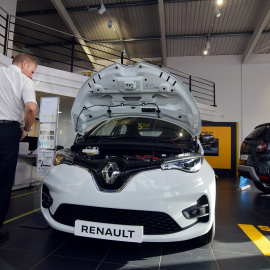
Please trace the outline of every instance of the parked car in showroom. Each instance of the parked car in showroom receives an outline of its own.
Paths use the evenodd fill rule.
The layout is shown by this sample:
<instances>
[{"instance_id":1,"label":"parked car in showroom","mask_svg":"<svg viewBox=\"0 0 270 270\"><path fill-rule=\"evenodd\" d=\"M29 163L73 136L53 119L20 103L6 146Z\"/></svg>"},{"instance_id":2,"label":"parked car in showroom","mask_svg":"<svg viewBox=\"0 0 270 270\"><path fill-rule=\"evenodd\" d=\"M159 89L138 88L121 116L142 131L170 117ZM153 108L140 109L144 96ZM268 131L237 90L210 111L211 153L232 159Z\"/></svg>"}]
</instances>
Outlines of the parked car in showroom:
<instances>
[{"instance_id":1,"label":"parked car in showroom","mask_svg":"<svg viewBox=\"0 0 270 270\"><path fill-rule=\"evenodd\" d=\"M74 102L71 113L74 129L78 134L72 147L56 152L54 166L46 177L42 187L42 195L41 210L49 225L58 230L74 234L78 236L130 242L169 242L186 240L194 238L204 244L211 242L214 236L215 226L215 213L216 185L214 171L204 158L202 144L209 144L213 137L206 134L199 137L201 130L201 118L199 109L193 97L181 81L167 71L146 63L138 63L134 66L126 66L116 63L97 72L84 83Z\"/></svg>"},{"instance_id":2,"label":"parked car in showroom","mask_svg":"<svg viewBox=\"0 0 270 270\"><path fill-rule=\"evenodd\" d=\"M256 188L265 193L270 193L270 138L270 123L267 123L256 126L255 128L244 140L241 145L240 154L240 158L238 168L239 175L249 179L253 180L254 184Z\"/></svg>"}]
</instances>

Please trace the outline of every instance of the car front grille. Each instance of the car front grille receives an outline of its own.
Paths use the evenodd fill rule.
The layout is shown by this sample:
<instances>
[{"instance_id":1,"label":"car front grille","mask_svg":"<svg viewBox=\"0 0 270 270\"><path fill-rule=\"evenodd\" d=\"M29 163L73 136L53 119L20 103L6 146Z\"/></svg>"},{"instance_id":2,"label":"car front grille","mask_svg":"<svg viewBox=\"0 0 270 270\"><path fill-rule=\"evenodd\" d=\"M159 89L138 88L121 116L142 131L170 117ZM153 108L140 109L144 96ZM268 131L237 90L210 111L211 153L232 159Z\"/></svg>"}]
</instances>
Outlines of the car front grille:
<instances>
[{"instance_id":1,"label":"car front grille","mask_svg":"<svg viewBox=\"0 0 270 270\"><path fill-rule=\"evenodd\" d=\"M157 235L170 234L178 232L182 230L180 226L168 215L166 213L149 211L133 210L118 209L95 207L85 206L66 204L61 204L55 213L52 217L58 222L70 226L75 226L75 222L77 219L87 221L114 224L141 226L144 226L144 235Z\"/></svg>"}]
</instances>

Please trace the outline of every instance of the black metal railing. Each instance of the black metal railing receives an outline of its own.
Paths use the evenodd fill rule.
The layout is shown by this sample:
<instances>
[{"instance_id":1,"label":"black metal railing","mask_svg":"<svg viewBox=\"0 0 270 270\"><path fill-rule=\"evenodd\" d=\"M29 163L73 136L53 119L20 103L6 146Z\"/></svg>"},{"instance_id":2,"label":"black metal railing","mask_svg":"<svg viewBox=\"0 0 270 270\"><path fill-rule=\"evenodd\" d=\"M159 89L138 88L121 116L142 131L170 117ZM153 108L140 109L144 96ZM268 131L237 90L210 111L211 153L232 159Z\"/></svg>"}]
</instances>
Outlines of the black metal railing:
<instances>
[{"instance_id":1,"label":"black metal railing","mask_svg":"<svg viewBox=\"0 0 270 270\"><path fill-rule=\"evenodd\" d=\"M25 52L37 58L41 61L41 65L48 66L68 71L73 72L77 70L90 70L94 72L99 69L107 66L113 63L117 60L124 64L128 61L128 64L136 63L133 58L159 66L159 63L149 61L146 59L123 53L124 44L120 40L116 45L117 49L95 42L60 31L25 19L8 14L5 10L0 7L0 44L3 48L3 54L6 55L11 51L20 52ZM215 83L208 80L191 75L168 67L163 67L180 79L190 91L198 103L204 104L212 106L216 106L215 95ZM97 62L94 60L102 60ZM55 64L52 66L51 63Z\"/></svg>"},{"instance_id":2,"label":"black metal railing","mask_svg":"<svg viewBox=\"0 0 270 270\"><path fill-rule=\"evenodd\" d=\"M211 81L180 71L176 70L175 69L166 67L166 70L173 74L181 80L186 86L192 94L197 102L203 104L214 106L216 106L215 101L215 83Z\"/></svg>"},{"instance_id":3,"label":"black metal railing","mask_svg":"<svg viewBox=\"0 0 270 270\"><path fill-rule=\"evenodd\" d=\"M6 55L7 53L7 49L8 33L9 19L9 15L4 9L0 7L0 45L2 48L3 54Z\"/></svg>"}]
</instances>

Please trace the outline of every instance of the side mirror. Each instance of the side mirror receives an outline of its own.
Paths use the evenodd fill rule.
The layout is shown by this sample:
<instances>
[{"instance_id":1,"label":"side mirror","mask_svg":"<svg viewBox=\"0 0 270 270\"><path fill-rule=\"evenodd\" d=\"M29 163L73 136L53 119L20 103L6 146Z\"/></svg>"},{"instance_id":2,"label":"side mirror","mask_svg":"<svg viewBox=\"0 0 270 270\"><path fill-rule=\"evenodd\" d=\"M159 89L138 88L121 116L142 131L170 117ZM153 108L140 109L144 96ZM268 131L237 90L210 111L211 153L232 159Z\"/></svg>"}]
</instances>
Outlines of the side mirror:
<instances>
[{"instance_id":1,"label":"side mirror","mask_svg":"<svg viewBox=\"0 0 270 270\"><path fill-rule=\"evenodd\" d=\"M56 147L56 151L63 149L64 149L64 147L60 145L57 145Z\"/></svg>"},{"instance_id":2,"label":"side mirror","mask_svg":"<svg viewBox=\"0 0 270 270\"><path fill-rule=\"evenodd\" d=\"M214 136L209 134L203 133L200 135L200 141L202 145L207 144L209 144L213 142L214 140Z\"/></svg>"}]
</instances>

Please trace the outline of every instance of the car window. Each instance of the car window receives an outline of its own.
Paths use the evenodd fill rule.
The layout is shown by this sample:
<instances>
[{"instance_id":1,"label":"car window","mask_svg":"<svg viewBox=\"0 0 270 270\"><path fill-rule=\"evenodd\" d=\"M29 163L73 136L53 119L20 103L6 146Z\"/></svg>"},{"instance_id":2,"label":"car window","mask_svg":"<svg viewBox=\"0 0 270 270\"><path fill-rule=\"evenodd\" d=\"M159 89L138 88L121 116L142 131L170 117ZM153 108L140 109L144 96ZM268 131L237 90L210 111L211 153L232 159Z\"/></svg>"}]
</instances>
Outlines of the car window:
<instances>
[{"instance_id":1,"label":"car window","mask_svg":"<svg viewBox=\"0 0 270 270\"><path fill-rule=\"evenodd\" d=\"M104 123L96 128L92 133L88 134L90 137L97 136L123 137L145 138L146 137L168 139L177 139L188 140L192 137L186 130L182 128L177 125L159 119L155 119L139 117L131 117L127 118L120 118L109 120Z\"/></svg>"},{"instance_id":2,"label":"car window","mask_svg":"<svg viewBox=\"0 0 270 270\"><path fill-rule=\"evenodd\" d=\"M111 133L115 126L115 123L112 121L109 121L105 122L102 126L101 124L101 128L97 128L94 132L95 132L95 136L110 136Z\"/></svg>"}]
</instances>

